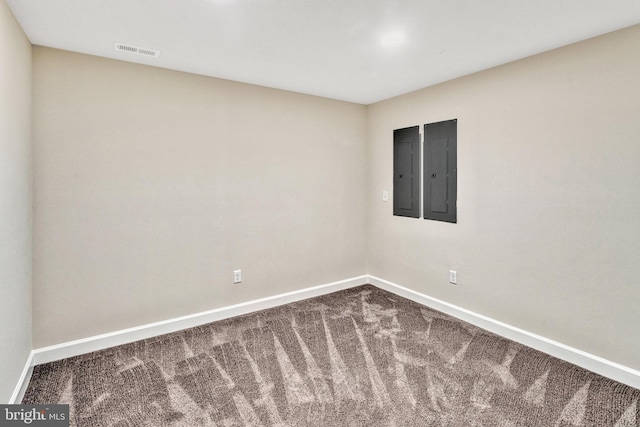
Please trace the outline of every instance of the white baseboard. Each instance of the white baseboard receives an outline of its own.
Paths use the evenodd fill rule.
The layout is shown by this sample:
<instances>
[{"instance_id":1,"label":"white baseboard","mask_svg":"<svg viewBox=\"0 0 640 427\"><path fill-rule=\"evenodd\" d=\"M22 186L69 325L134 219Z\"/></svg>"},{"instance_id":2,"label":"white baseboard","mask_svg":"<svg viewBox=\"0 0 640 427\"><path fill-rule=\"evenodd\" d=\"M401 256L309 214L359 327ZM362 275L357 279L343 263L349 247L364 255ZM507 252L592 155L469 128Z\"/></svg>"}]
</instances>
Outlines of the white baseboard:
<instances>
[{"instance_id":1,"label":"white baseboard","mask_svg":"<svg viewBox=\"0 0 640 427\"><path fill-rule=\"evenodd\" d=\"M181 330L273 307L346 289L368 283L431 308L435 309L499 335L625 384L640 389L640 372L630 368L532 333L409 289L402 286L371 275L364 275L348 279L212 310L87 338L33 350L30 355L10 403L20 401L28 383L30 370L35 365L54 361Z\"/></svg>"},{"instance_id":2,"label":"white baseboard","mask_svg":"<svg viewBox=\"0 0 640 427\"><path fill-rule=\"evenodd\" d=\"M368 276L364 275L357 277L273 296L176 318L86 338L33 350L31 358L32 365L46 363L95 351L189 328L228 318L274 307L293 302L338 291L367 283Z\"/></svg>"},{"instance_id":3,"label":"white baseboard","mask_svg":"<svg viewBox=\"0 0 640 427\"><path fill-rule=\"evenodd\" d=\"M8 404L18 404L21 402L25 392L30 379L31 373L33 369L33 351L31 351L26 362L15 389L9 400Z\"/></svg>"},{"instance_id":4,"label":"white baseboard","mask_svg":"<svg viewBox=\"0 0 640 427\"><path fill-rule=\"evenodd\" d=\"M591 371L635 388L640 389L640 371L633 369L560 343L468 310L423 294L374 276L368 276L369 283L375 286L452 316L494 333Z\"/></svg>"}]
</instances>

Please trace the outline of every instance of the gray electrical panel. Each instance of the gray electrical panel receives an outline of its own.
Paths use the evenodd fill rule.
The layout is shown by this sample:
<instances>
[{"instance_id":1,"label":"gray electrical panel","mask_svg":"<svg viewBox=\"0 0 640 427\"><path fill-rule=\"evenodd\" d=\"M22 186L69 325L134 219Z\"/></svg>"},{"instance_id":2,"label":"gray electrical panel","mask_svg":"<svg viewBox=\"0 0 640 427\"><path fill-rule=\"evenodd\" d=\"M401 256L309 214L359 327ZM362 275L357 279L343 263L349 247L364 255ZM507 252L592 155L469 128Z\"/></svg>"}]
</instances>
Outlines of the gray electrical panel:
<instances>
[{"instance_id":1,"label":"gray electrical panel","mask_svg":"<svg viewBox=\"0 0 640 427\"><path fill-rule=\"evenodd\" d=\"M457 119L446 121L424 125L423 177L423 213L424 219L429 219L457 223L456 211L457 189Z\"/></svg>"},{"instance_id":2,"label":"gray electrical panel","mask_svg":"<svg viewBox=\"0 0 640 427\"><path fill-rule=\"evenodd\" d=\"M407 128L394 130L393 190L393 214L399 216L419 218L420 214L419 210L420 184L420 142L419 127L415 126Z\"/></svg>"}]
</instances>

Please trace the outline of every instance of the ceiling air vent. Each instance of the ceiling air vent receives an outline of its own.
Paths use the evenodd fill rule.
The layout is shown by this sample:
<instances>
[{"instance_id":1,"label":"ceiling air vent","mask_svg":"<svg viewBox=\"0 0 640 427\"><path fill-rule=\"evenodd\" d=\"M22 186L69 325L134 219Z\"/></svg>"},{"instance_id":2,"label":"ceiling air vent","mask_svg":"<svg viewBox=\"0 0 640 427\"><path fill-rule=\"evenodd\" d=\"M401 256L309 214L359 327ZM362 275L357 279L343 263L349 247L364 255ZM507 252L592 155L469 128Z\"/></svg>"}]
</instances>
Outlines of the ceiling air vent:
<instances>
[{"instance_id":1,"label":"ceiling air vent","mask_svg":"<svg viewBox=\"0 0 640 427\"><path fill-rule=\"evenodd\" d=\"M117 42L114 42L114 48L115 50L124 52L137 54L143 56L158 58L161 52L156 50L146 48L138 47Z\"/></svg>"}]
</instances>

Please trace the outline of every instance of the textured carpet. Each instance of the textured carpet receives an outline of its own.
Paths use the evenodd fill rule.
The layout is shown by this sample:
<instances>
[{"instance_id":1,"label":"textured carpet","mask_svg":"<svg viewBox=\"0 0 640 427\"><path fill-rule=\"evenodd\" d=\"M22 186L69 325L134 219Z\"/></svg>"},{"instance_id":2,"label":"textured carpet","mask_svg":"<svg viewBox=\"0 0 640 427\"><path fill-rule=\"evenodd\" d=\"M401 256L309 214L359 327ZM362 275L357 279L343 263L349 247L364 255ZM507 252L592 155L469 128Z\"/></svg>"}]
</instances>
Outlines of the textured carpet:
<instances>
[{"instance_id":1,"label":"textured carpet","mask_svg":"<svg viewBox=\"0 0 640 427\"><path fill-rule=\"evenodd\" d=\"M370 285L344 291L68 359L36 366L22 403L70 403L71 425L80 426L447 426L589 426L640 427L640 390L623 385L503 338Z\"/></svg>"}]
</instances>

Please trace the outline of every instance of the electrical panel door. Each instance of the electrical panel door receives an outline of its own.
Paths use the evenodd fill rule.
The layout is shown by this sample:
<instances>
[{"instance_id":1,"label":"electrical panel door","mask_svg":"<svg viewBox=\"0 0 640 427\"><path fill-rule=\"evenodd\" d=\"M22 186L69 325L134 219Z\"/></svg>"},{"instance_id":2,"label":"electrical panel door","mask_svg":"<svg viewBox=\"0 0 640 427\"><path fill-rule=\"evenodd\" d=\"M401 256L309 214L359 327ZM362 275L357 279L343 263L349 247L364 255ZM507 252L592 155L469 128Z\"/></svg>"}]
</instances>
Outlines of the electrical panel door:
<instances>
[{"instance_id":1,"label":"electrical panel door","mask_svg":"<svg viewBox=\"0 0 640 427\"><path fill-rule=\"evenodd\" d=\"M420 164L420 138L418 126L394 130L393 188L393 215L402 216L417 218L420 216L419 208Z\"/></svg>"},{"instance_id":2,"label":"electrical panel door","mask_svg":"<svg viewBox=\"0 0 640 427\"><path fill-rule=\"evenodd\" d=\"M456 209L457 189L457 120L450 120L441 122L424 125L423 180L423 202L424 219L429 219L457 223Z\"/></svg>"}]
</instances>

